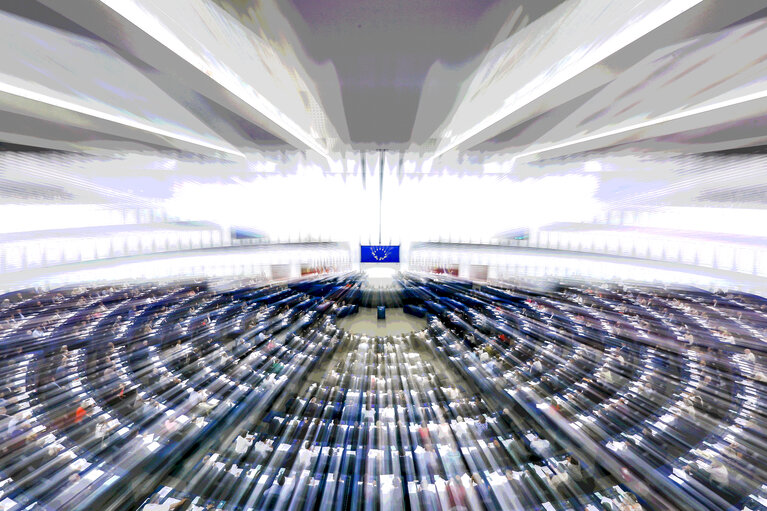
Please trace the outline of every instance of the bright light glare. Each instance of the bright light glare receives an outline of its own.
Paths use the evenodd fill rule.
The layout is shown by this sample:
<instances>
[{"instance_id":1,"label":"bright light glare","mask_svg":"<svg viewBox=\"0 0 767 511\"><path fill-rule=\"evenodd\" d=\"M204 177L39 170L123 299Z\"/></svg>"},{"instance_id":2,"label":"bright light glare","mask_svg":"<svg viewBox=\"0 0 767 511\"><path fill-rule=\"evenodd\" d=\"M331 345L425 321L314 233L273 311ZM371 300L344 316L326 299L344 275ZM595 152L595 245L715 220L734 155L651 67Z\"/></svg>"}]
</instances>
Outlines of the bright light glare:
<instances>
[{"instance_id":1,"label":"bright light glare","mask_svg":"<svg viewBox=\"0 0 767 511\"><path fill-rule=\"evenodd\" d=\"M566 4L509 39L508 43L509 53L505 56L488 61L475 74L475 81L466 96L472 98L461 105L448 129L459 134L447 137L434 156L438 157L568 81L601 61L702 2L702 0L664 0L652 2L612 2L608 5L603 2L581 2L573 7L572 3ZM488 83L479 79L489 73L487 67L498 69L509 66L507 60L523 59L512 67L512 72L497 75L502 77ZM491 87L494 92L507 91L501 109L486 102ZM528 44L535 50L521 58L518 54L520 44ZM546 44L529 44L538 39L547 40ZM592 30L583 31L584 22L592 26ZM562 13L560 19L553 19L558 11ZM458 128L456 124L470 127Z\"/></svg>"},{"instance_id":2,"label":"bright light glare","mask_svg":"<svg viewBox=\"0 0 767 511\"><path fill-rule=\"evenodd\" d=\"M145 7L138 0L99 0L105 5L135 25L164 46L214 80L220 85L325 158L329 153L315 138L292 119L282 112L295 109L285 107L279 108L250 84L246 82L224 62L215 59L212 63L204 52L198 53L190 47L191 43L199 44L196 39L205 34L187 35L187 40L183 41L179 35L185 34L181 25L175 24L174 30L169 29L163 21ZM221 23L223 27L214 27L230 33L235 30L240 35L243 29L232 23L228 25L222 12L220 16L205 21ZM188 22L193 17L199 17L199 12L193 8L186 7L183 12ZM171 9L174 4L168 3L161 6L162 11ZM253 53L255 49L239 48L240 52ZM267 85L269 81L260 81L262 86ZM261 54L268 54L269 50L262 50ZM251 42L255 41L255 34L251 36ZM166 22L176 22L170 18ZM208 26L203 22L202 27Z\"/></svg>"},{"instance_id":3,"label":"bright light glare","mask_svg":"<svg viewBox=\"0 0 767 511\"><path fill-rule=\"evenodd\" d=\"M97 118L136 129L200 146L243 158L244 154L235 149L214 144L192 137L158 128L149 124L118 116L69 101L22 88L9 84L0 82L0 92L12 95Z\"/></svg>"}]
</instances>

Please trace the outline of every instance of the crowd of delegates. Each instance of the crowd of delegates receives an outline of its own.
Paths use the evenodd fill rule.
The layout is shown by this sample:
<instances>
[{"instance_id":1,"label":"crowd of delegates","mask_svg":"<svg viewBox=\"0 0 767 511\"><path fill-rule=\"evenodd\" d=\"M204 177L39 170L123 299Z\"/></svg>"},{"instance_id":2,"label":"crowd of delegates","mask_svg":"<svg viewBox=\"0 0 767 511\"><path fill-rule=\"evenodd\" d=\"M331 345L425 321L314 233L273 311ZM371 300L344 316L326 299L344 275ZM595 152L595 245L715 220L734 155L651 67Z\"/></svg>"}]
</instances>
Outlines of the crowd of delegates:
<instances>
[{"instance_id":1,"label":"crowd of delegates","mask_svg":"<svg viewBox=\"0 0 767 511\"><path fill-rule=\"evenodd\" d=\"M191 443L221 430L239 404L251 403L250 411L266 410L292 379L300 379L329 347L330 337L320 335L309 341L291 333L294 326L313 323L330 309L333 302L295 290L295 286L252 284L221 292L201 283L186 285L158 285L67 289L41 293L25 292L0 296L0 413L0 509L99 508L99 499L114 498L132 481L152 478L162 470L146 470ZM339 286L320 286L337 294Z\"/></svg>"},{"instance_id":2,"label":"crowd of delegates","mask_svg":"<svg viewBox=\"0 0 767 511\"><path fill-rule=\"evenodd\" d=\"M516 412L542 416L543 420L556 423L560 436L588 446L593 456L615 460L616 475L626 486L646 493L666 494L675 507L694 509L764 509L767 474L767 425L763 411L767 394L765 382L767 300L753 295L653 288L562 286L543 292L510 287L474 289L465 285L414 279L412 283L434 313L430 322L439 347L451 353L457 368Z\"/></svg>"},{"instance_id":3,"label":"crowd of delegates","mask_svg":"<svg viewBox=\"0 0 767 511\"><path fill-rule=\"evenodd\" d=\"M402 281L401 301L428 312L426 328L407 335L368 337L339 329L335 316L352 302L357 276L347 275L285 285L252 282L226 287L204 283L82 288L0 295L0 509L291 509L516 510L767 509L766 345L767 301L757 296L643 287L562 285L543 291L511 284L478 287L451 280L409 276Z\"/></svg>"},{"instance_id":4,"label":"crowd of delegates","mask_svg":"<svg viewBox=\"0 0 767 511\"><path fill-rule=\"evenodd\" d=\"M614 504L615 509L641 509L633 496L604 476L598 485L575 458L545 439L546 432L533 426L519 427L508 410L495 411L493 406L431 354L422 352L427 330L409 335L368 338L328 327L341 343L316 382L310 381L265 420L239 432L233 441L209 452L181 478L191 482L185 489L163 487L155 496L152 510L185 502L201 507L223 501L243 509L502 509L517 510L559 506L568 499L591 510Z\"/></svg>"}]
</instances>

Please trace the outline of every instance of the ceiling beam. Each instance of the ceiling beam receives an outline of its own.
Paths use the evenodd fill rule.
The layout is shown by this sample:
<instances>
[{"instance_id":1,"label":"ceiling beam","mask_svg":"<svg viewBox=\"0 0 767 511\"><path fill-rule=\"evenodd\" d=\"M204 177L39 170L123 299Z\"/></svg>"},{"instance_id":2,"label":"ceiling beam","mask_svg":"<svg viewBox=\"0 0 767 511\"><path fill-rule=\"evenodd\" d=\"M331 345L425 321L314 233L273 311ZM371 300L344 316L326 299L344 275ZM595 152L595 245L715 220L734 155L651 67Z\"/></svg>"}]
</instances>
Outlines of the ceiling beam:
<instances>
[{"instance_id":1,"label":"ceiling beam","mask_svg":"<svg viewBox=\"0 0 767 511\"><path fill-rule=\"evenodd\" d=\"M269 132L300 150L312 150L327 157L328 151L323 142L308 129L306 119L311 117L299 99L286 106L283 98L296 99L299 91L284 88L279 95L272 90L266 91L265 86L281 85L267 70L271 66L278 68L274 70L281 78L295 72L276 58L266 62L264 55L278 56L269 43L247 29L217 6L196 1L151 2L142 0L71 0L64 2L53 0L39 0L44 4L161 72L171 75L187 86ZM200 14L205 9L215 10L216 16L203 19ZM240 34L228 42L223 38L223 34ZM190 33L187 26L209 28ZM250 79L262 70L260 79ZM294 119L296 114L303 115L301 119Z\"/></svg>"}]
</instances>

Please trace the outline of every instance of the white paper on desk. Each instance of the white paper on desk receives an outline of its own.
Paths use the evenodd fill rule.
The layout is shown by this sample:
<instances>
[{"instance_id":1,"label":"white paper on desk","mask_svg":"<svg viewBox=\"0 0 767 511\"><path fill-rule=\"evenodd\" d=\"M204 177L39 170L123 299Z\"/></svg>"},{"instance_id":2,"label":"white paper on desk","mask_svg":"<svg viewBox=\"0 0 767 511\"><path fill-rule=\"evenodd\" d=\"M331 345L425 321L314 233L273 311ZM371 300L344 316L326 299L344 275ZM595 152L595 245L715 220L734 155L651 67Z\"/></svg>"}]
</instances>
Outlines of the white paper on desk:
<instances>
[{"instance_id":1,"label":"white paper on desk","mask_svg":"<svg viewBox=\"0 0 767 511\"><path fill-rule=\"evenodd\" d=\"M669 478L679 484L684 484L685 480L681 479L672 473L670 476L669 474Z\"/></svg>"},{"instance_id":2,"label":"white paper on desk","mask_svg":"<svg viewBox=\"0 0 767 511\"><path fill-rule=\"evenodd\" d=\"M85 475L84 479L93 482L104 474L104 472L98 469L94 469L90 471Z\"/></svg>"},{"instance_id":3,"label":"white paper on desk","mask_svg":"<svg viewBox=\"0 0 767 511\"><path fill-rule=\"evenodd\" d=\"M6 511L11 509L17 506L17 503L9 498L7 498L1 501L0 502L0 511Z\"/></svg>"}]
</instances>

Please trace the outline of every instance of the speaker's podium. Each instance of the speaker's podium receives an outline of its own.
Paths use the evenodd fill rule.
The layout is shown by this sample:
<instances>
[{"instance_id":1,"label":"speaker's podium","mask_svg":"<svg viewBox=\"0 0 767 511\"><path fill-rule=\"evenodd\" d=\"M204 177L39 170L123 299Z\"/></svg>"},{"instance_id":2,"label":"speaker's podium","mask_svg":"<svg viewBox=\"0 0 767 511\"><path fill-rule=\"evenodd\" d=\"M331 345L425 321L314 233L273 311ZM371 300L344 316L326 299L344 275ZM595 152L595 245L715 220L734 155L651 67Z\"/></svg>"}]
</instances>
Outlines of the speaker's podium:
<instances>
[{"instance_id":1,"label":"speaker's podium","mask_svg":"<svg viewBox=\"0 0 767 511\"><path fill-rule=\"evenodd\" d=\"M377 318L380 320L384 320L386 316L386 307L384 306L378 306L377 309Z\"/></svg>"}]
</instances>

